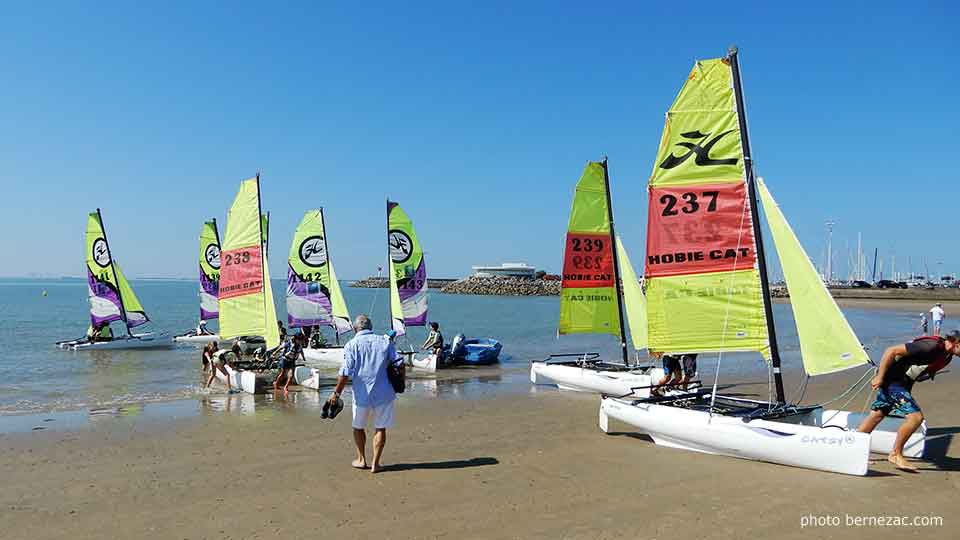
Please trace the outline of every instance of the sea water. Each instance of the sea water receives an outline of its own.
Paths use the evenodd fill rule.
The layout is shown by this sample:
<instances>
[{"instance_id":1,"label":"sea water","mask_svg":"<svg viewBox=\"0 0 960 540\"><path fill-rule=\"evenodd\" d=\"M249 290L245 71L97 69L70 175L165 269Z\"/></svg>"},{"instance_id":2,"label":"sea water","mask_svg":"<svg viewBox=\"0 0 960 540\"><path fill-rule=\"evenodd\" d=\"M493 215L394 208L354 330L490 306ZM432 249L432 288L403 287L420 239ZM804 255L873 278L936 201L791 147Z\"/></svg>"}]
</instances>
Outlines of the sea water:
<instances>
[{"instance_id":1,"label":"sea water","mask_svg":"<svg viewBox=\"0 0 960 540\"><path fill-rule=\"evenodd\" d=\"M226 390L215 383L212 391L202 389L199 347L181 344L167 350L67 351L55 348L54 342L82 336L89 325L86 281L81 279L4 279L0 281L0 324L3 352L0 356L0 415L55 411L133 411L144 404L191 400L210 410L252 410L257 404L253 396L224 396ZM412 376L410 394L422 396L494 396L502 392L530 391L528 376L529 362L556 353L596 352L613 361L621 357L616 337L595 335L557 336L559 298L449 295L430 290L428 319L438 322L448 343L458 332L470 337L492 337L502 342L501 365L481 368L462 368ZM186 280L132 280L132 285L152 320L144 329L175 334L195 327L198 314L197 282ZM849 308L843 311L875 361L886 346L907 340L916 333L919 314L890 310ZM343 283L343 291L351 314L368 313L372 318L377 332L387 329L388 290L355 288ZM788 303L773 305L784 366L789 369L799 367L799 343ZM766 368L758 354L727 354L722 358L721 379L751 377L766 381ZM318 407L321 401L316 391L289 396L284 406ZM273 281L278 318L285 322L284 280ZM426 336L423 328L411 328L401 347L419 346ZM701 377L711 379L718 357L703 355L700 362ZM115 322L114 333L125 331ZM330 370L331 383L336 370Z\"/></svg>"}]
</instances>

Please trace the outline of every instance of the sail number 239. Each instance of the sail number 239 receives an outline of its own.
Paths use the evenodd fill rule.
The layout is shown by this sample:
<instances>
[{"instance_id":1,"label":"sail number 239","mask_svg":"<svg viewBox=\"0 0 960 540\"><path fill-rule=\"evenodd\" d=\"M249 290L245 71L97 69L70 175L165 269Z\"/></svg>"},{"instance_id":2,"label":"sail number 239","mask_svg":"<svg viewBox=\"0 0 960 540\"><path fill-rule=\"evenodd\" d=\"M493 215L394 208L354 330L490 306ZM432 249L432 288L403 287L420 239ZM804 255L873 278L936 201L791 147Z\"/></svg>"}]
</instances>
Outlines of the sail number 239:
<instances>
[{"instance_id":1,"label":"sail number 239","mask_svg":"<svg viewBox=\"0 0 960 540\"><path fill-rule=\"evenodd\" d=\"M679 215L681 212L685 214L693 214L705 207L705 211L714 213L717 209L717 199L720 191L705 191L699 194L692 192L688 192L680 194L680 198L672 194L665 194L660 197L659 201L663 206L661 215L666 217Z\"/></svg>"},{"instance_id":2,"label":"sail number 239","mask_svg":"<svg viewBox=\"0 0 960 540\"><path fill-rule=\"evenodd\" d=\"M235 264L239 264L248 263L251 257L250 252L246 251L237 253L225 254L225 266L230 266Z\"/></svg>"}]
</instances>

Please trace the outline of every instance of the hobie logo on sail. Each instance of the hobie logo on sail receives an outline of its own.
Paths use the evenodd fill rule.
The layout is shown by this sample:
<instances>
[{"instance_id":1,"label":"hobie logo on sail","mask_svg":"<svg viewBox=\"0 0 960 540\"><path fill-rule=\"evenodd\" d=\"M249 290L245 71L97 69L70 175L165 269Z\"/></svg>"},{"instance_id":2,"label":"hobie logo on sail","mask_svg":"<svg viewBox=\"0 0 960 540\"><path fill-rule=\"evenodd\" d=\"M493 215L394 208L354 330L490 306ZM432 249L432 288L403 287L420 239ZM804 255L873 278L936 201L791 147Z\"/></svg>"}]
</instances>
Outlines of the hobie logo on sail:
<instances>
[{"instance_id":1,"label":"hobie logo on sail","mask_svg":"<svg viewBox=\"0 0 960 540\"><path fill-rule=\"evenodd\" d=\"M215 244L211 244L206 247L204 255L206 262L208 265L215 269L219 269L221 264L220 255L221 250L219 246Z\"/></svg>"},{"instance_id":2,"label":"hobie logo on sail","mask_svg":"<svg viewBox=\"0 0 960 540\"><path fill-rule=\"evenodd\" d=\"M92 258L100 267L108 267L111 261L105 238L98 238L93 242L92 253Z\"/></svg>"},{"instance_id":3,"label":"hobie logo on sail","mask_svg":"<svg viewBox=\"0 0 960 540\"><path fill-rule=\"evenodd\" d=\"M391 260L395 263L403 263L410 259L412 252L412 240L404 231L398 230L391 230L388 234L389 252Z\"/></svg>"},{"instance_id":4,"label":"hobie logo on sail","mask_svg":"<svg viewBox=\"0 0 960 540\"><path fill-rule=\"evenodd\" d=\"M301 244L299 248L299 253L300 259L305 265L313 267L320 267L326 264L327 260L326 248L323 236L312 236L305 239Z\"/></svg>"},{"instance_id":5,"label":"hobie logo on sail","mask_svg":"<svg viewBox=\"0 0 960 540\"><path fill-rule=\"evenodd\" d=\"M680 136L688 139L697 140L697 142L680 141L675 144L689 150L681 156L671 154L658 166L663 169L671 169L684 163L691 155L696 154L695 162L697 166L735 165L739 158L731 158L717 159L711 158L709 154L712 148L725 136L735 131L731 129L723 132L707 141L712 133L702 133L698 130L682 133Z\"/></svg>"}]
</instances>

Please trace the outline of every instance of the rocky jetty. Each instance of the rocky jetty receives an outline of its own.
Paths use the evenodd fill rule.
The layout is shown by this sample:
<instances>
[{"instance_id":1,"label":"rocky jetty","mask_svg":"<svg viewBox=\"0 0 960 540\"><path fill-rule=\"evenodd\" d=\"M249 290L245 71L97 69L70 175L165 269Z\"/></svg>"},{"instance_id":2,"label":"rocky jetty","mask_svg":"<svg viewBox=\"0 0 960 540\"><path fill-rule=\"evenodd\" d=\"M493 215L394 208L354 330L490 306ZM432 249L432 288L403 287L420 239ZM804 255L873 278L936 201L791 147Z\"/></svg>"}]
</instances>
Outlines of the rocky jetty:
<instances>
[{"instance_id":1,"label":"rocky jetty","mask_svg":"<svg viewBox=\"0 0 960 540\"><path fill-rule=\"evenodd\" d=\"M550 280L503 277L478 277L472 276L450 283L442 288L441 292L452 294L490 295L513 296L555 296L560 294L561 284L560 280Z\"/></svg>"}]
</instances>

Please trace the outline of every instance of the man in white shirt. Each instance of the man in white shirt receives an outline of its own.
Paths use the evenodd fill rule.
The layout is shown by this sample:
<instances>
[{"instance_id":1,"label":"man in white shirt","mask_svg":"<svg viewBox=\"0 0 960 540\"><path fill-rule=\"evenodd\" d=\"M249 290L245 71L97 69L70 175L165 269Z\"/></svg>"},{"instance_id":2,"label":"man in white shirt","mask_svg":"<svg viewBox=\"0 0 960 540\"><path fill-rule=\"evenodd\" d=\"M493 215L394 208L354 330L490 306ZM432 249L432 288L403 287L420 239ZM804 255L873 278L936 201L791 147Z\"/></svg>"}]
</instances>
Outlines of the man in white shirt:
<instances>
[{"instance_id":1,"label":"man in white shirt","mask_svg":"<svg viewBox=\"0 0 960 540\"><path fill-rule=\"evenodd\" d=\"M930 310L932 323L933 323L933 336L939 336L944 318L945 318L945 312L942 307L942 303L936 303Z\"/></svg>"}]
</instances>

